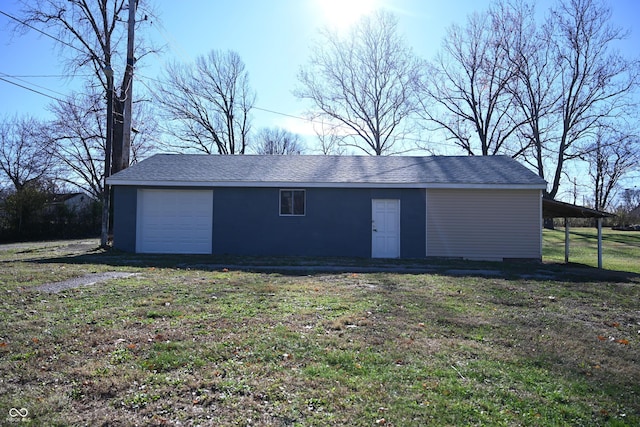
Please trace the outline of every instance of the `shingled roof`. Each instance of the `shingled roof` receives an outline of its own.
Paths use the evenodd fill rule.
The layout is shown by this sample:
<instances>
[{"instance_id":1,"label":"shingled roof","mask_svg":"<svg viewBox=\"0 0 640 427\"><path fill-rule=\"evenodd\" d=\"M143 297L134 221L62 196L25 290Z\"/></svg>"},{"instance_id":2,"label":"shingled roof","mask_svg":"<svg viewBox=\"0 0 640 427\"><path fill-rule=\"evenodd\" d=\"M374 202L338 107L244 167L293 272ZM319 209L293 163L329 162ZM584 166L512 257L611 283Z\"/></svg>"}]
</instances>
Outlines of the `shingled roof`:
<instances>
[{"instance_id":1,"label":"shingled roof","mask_svg":"<svg viewBox=\"0 0 640 427\"><path fill-rule=\"evenodd\" d=\"M281 186L330 187L441 188L526 188L545 189L545 181L509 156L435 156L421 157L399 156L349 156L291 155L287 156L257 155L232 156L185 154L157 154L114 175L108 179L109 185L181 186L225 186L258 187Z\"/></svg>"}]
</instances>

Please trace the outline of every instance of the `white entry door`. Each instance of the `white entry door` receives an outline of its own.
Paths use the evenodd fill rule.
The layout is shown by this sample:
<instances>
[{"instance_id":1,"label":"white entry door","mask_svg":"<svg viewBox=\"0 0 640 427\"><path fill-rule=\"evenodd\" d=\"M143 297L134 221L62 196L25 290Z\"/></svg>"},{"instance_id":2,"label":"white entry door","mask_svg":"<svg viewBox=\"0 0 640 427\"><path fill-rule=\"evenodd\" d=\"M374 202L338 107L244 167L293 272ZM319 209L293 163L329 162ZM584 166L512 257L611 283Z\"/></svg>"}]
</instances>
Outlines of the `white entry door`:
<instances>
[{"instance_id":1,"label":"white entry door","mask_svg":"<svg viewBox=\"0 0 640 427\"><path fill-rule=\"evenodd\" d=\"M396 199L372 199L372 258L400 258L400 200Z\"/></svg>"},{"instance_id":2,"label":"white entry door","mask_svg":"<svg viewBox=\"0 0 640 427\"><path fill-rule=\"evenodd\" d=\"M142 253L170 253L193 254L208 254L212 252L213 190L146 189L138 189L136 252Z\"/></svg>"}]
</instances>

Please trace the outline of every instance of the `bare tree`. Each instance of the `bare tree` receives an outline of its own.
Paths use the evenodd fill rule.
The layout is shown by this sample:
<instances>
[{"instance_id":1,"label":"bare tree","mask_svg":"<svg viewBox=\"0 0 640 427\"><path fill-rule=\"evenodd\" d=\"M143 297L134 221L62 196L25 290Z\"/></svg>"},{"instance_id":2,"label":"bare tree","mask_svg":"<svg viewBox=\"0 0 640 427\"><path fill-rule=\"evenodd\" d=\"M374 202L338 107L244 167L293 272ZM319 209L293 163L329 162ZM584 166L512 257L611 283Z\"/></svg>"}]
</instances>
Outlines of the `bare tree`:
<instances>
[{"instance_id":1,"label":"bare tree","mask_svg":"<svg viewBox=\"0 0 640 427\"><path fill-rule=\"evenodd\" d=\"M50 109L55 117L49 126L49 132L54 143L50 148L52 154L56 160L60 171L59 178L63 182L75 185L99 200L103 194L105 150L105 112L102 106L103 102L102 97L96 92L88 94L72 94L65 100L51 105Z\"/></svg>"},{"instance_id":2,"label":"bare tree","mask_svg":"<svg viewBox=\"0 0 640 427\"><path fill-rule=\"evenodd\" d=\"M517 18L510 15L499 15L499 11L487 11L470 15L465 26L454 25L449 28L442 47L433 64L429 66L423 88L421 113L428 123L434 123L436 129L445 131L452 141L470 155L510 154L515 157L521 153L521 148L507 145L514 133L525 121L514 114L508 88L515 75L515 68L506 53L508 46L513 43L512 39L517 36L513 22Z\"/></svg>"},{"instance_id":3,"label":"bare tree","mask_svg":"<svg viewBox=\"0 0 640 427\"><path fill-rule=\"evenodd\" d=\"M553 38L553 27L550 22L541 27L536 22L534 8L518 0L499 2L492 12L497 22L505 21L501 28L505 25L511 25L515 30L515 34L504 47L510 62L515 69L515 78L508 83L508 92L512 97L513 105L525 119L523 125L518 128L517 136L525 150L521 159L533 167L541 178L545 179L549 158L553 156L555 145L554 129L558 127L559 119L556 113L562 94L557 83L561 76L561 70L558 59L549 46ZM509 16L509 20L502 20L502 16Z\"/></svg>"},{"instance_id":4,"label":"bare tree","mask_svg":"<svg viewBox=\"0 0 640 427\"><path fill-rule=\"evenodd\" d=\"M417 100L415 91L420 72L420 63L398 33L397 20L391 13L382 11L361 19L345 37L336 32L325 29L310 58L308 66L301 69L298 76L301 86L293 92L300 98L310 100L314 107L310 117L326 119L332 125L342 127L342 131L350 136L342 140L342 145L351 146L371 154L379 155L392 153L397 142L401 140L408 130L409 118L415 111Z\"/></svg>"},{"instance_id":5,"label":"bare tree","mask_svg":"<svg viewBox=\"0 0 640 427\"><path fill-rule=\"evenodd\" d=\"M84 94L74 93L65 99L49 106L54 118L48 125L47 133L51 141L49 148L51 154L56 161L58 180L78 187L83 191L99 199L103 196L104 174L105 142L105 112L102 107L103 99L101 93L89 89ZM153 149L153 138L156 132L153 120L146 110L146 103L137 103L133 106L134 118L133 123L135 131L132 140L131 149L133 162Z\"/></svg>"},{"instance_id":6,"label":"bare tree","mask_svg":"<svg viewBox=\"0 0 640 427\"><path fill-rule=\"evenodd\" d=\"M171 123L167 132L174 136L178 142L168 144L173 148L181 150L194 150L210 154L244 154L247 146L250 127L250 113L255 101L255 95L249 84L249 77L244 64L238 53L231 51L219 51L213 50L206 56L199 56L194 64L174 63L166 67L163 79L156 87L156 100L161 106L164 115Z\"/></svg>"},{"instance_id":7,"label":"bare tree","mask_svg":"<svg viewBox=\"0 0 640 427\"><path fill-rule=\"evenodd\" d=\"M544 196L554 198L558 193L568 162L587 157L594 159L589 153L601 151L591 141L595 134L596 140L603 141L602 129L626 114L633 105L632 95L638 84L638 63L621 57L613 48L614 43L626 36L625 32L610 25L611 11L600 0L573 0L556 4L541 27L534 22L532 10L519 1L502 4L505 9L524 18L520 22L518 42L508 47L508 55L517 69L517 78L509 86L514 103L527 120L518 135L529 144L524 160L534 167L539 176L550 181L550 187ZM600 148L611 146L607 143Z\"/></svg>"},{"instance_id":8,"label":"bare tree","mask_svg":"<svg viewBox=\"0 0 640 427\"><path fill-rule=\"evenodd\" d=\"M471 15L465 28L452 26L428 78L425 116L451 136L454 142L469 154L507 154L520 157L534 168L541 177L551 181L546 197L554 198L566 173L566 163L580 159L591 149L589 142L598 125L618 119L634 103L632 98L638 82L638 63L624 58L613 49L613 44L626 36L625 32L610 25L611 12L601 0L572 0L559 2L551 10L543 25L538 25L533 8L522 0L498 0L487 12ZM431 103L441 107L429 110Z\"/></svg>"},{"instance_id":9,"label":"bare tree","mask_svg":"<svg viewBox=\"0 0 640 427\"><path fill-rule=\"evenodd\" d=\"M281 128L262 128L258 133L256 137L256 144L255 149L257 154L268 155L281 155L302 154L304 151L304 147L301 139L299 135L292 133L285 129Z\"/></svg>"},{"instance_id":10,"label":"bare tree","mask_svg":"<svg viewBox=\"0 0 640 427\"><path fill-rule=\"evenodd\" d=\"M640 143L637 136L605 126L600 126L596 131L593 144L582 158L588 162L589 168L589 175L592 180L594 207L599 210L609 210L619 188L618 184L625 174L638 167L640 159Z\"/></svg>"},{"instance_id":11,"label":"bare tree","mask_svg":"<svg viewBox=\"0 0 640 427\"><path fill-rule=\"evenodd\" d=\"M0 123L0 169L18 192L31 185L43 180L51 172L50 167L52 163L52 159L41 131L43 127L43 123L30 116L18 117L16 116L10 119L5 117Z\"/></svg>"},{"instance_id":12,"label":"bare tree","mask_svg":"<svg viewBox=\"0 0 640 427\"><path fill-rule=\"evenodd\" d=\"M622 204L623 208L626 212L630 212L636 210L640 208L640 189L636 188L627 188L623 190L622 197Z\"/></svg>"},{"instance_id":13,"label":"bare tree","mask_svg":"<svg viewBox=\"0 0 640 427\"><path fill-rule=\"evenodd\" d=\"M313 128L320 145L320 152L324 155L344 155L346 150L342 143L345 138L345 136L338 133L335 125L330 125L321 119L313 123Z\"/></svg>"},{"instance_id":14,"label":"bare tree","mask_svg":"<svg viewBox=\"0 0 640 427\"><path fill-rule=\"evenodd\" d=\"M123 153L123 114L125 101L131 94L132 75L125 72L126 63L125 56L127 30L126 19L123 12L127 9L129 0L20 0L22 7L22 17L26 24L18 27L25 32L30 26L42 29L55 36L61 49L66 54L61 57L65 60L66 70L71 75L89 68L95 77L92 81L102 87L103 93L109 93L118 75L122 76L118 87L114 89L113 109L114 117L112 165L111 169L114 173L128 166L129 153ZM154 51L143 42L139 42L135 48L137 60ZM148 17L152 15L152 11L143 5L144 17L136 26L148 21Z\"/></svg>"},{"instance_id":15,"label":"bare tree","mask_svg":"<svg viewBox=\"0 0 640 427\"><path fill-rule=\"evenodd\" d=\"M557 80L558 90L561 95L557 107L558 126L555 130L557 137L553 151L555 156L553 176L548 196L552 198L556 197L563 175L565 162L576 158L585 152L586 137L605 121L615 119L634 102L631 97L638 84L638 62L629 60L621 56L614 48L615 42L627 36L622 29L612 27L610 23L611 11L601 0L572 0L564 2L560 2L551 12L549 25L553 28L552 38L549 43L560 70L560 75Z\"/></svg>"},{"instance_id":16,"label":"bare tree","mask_svg":"<svg viewBox=\"0 0 640 427\"><path fill-rule=\"evenodd\" d=\"M158 149L160 144L159 140L161 133L160 126L158 122L157 113L149 100L143 100L133 103L131 147L131 164L134 164L148 157Z\"/></svg>"}]
</instances>

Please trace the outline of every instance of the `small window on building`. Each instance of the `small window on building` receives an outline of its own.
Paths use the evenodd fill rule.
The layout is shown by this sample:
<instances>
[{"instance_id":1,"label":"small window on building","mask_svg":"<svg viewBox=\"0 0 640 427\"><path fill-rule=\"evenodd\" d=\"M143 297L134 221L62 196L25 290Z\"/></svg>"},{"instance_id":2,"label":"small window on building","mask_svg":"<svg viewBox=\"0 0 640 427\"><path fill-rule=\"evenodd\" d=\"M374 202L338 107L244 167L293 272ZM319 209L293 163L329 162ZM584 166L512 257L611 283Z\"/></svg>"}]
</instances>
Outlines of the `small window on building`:
<instances>
[{"instance_id":1,"label":"small window on building","mask_svg":"<svg viewBox=\"0 0 640 427\"><path fill-rule=\"evenodd\" d=\"M280 190L280 216L305 216L305 190Z\"/></svg>"}]
</instances>

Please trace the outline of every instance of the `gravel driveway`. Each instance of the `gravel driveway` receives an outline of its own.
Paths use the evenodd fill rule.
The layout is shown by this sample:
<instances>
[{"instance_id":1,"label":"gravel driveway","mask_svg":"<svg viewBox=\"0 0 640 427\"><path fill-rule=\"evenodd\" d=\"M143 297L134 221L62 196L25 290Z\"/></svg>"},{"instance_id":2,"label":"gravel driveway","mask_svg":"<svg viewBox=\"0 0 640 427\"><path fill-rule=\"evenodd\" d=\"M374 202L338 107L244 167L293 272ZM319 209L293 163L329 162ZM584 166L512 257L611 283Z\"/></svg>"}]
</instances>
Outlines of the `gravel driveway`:
<instances>
[{"instance_id":1,"label":"gravel driveway","mask_svg":"<svg viewBox=\"0 0 640 427\"><path fill-rule=\"evenodd\" d=\"M55 293L68 289L75 288L82 286L89 286L100 282L104 282L113 279L130 277L138 274L139 273L117 272L107 272L103 273L94 273L59 282L46 283L36 287L31 288L31 290L44 292Z\"/></svg>"}]
</instances>

